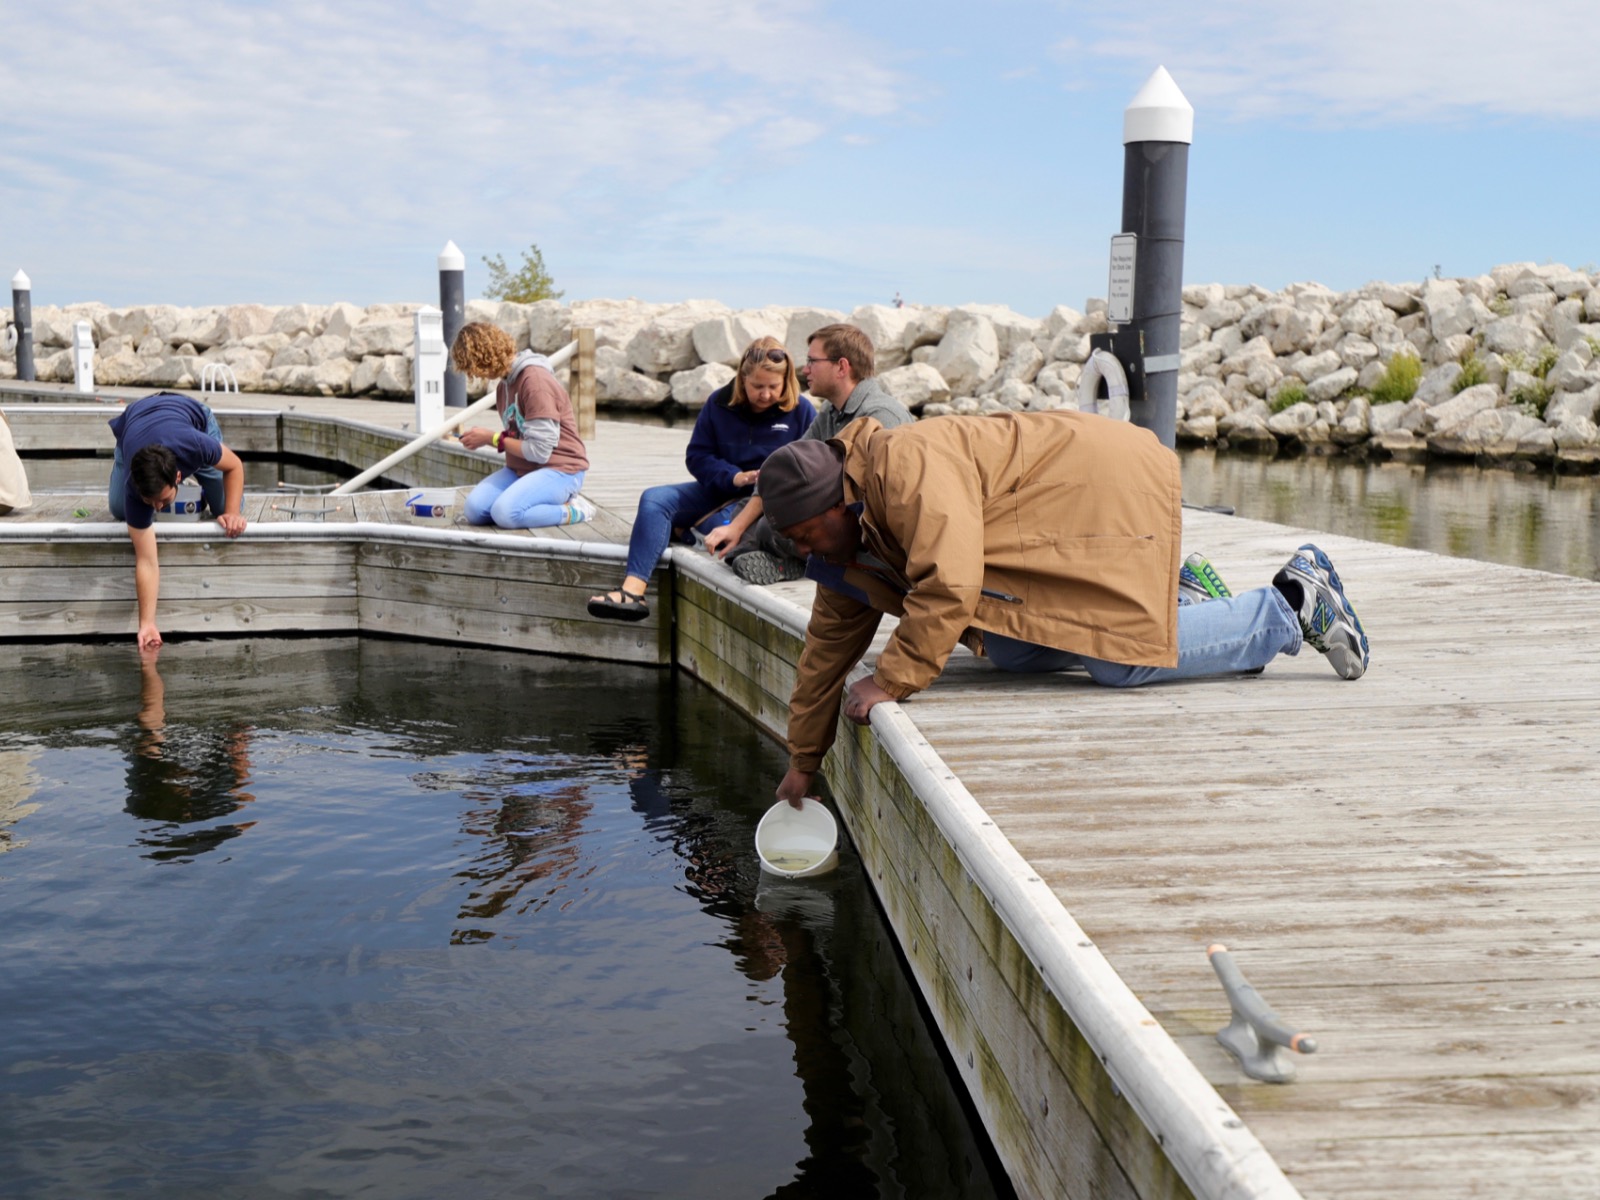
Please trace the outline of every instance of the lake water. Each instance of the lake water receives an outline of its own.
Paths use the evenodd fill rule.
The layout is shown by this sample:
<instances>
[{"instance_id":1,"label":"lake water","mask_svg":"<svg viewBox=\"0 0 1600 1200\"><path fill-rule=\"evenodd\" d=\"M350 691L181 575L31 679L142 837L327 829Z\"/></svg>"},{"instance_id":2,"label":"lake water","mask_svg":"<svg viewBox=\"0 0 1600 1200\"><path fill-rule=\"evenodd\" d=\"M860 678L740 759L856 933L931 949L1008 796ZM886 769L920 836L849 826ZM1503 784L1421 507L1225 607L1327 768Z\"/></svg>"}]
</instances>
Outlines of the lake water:
<instances>
[{"instance_id":1,"label":"lake water","mask_svg":"<svg viewBox=\"0 0 1600 1200\"><path fill-rule=\"evenodd\" d=\"M825 878L784 883L759 875L752 836L785 764L781 750L699 684L671 672L370 639L178 642L144 663L130 646L6 647L0 679L0 1196L761 1197L1004 1197L1010 1190L966 1113L851 850Z\"/></svg>"},{"instance_id":2,"label":"lake water","mask_svg":"<svg viewBox=\"0 0 1600 1200\"><path fill-rule=\"evenodd\" d=\"M1358 463L1344 458L1267 458L1206 450L1188 450L1181 453L1184 497L1189 503L1231 505L1240 516L1466 558L1528 567L1588 579L1600 579L1600 479L1483 469L1455 464Z\"/></svg>"},{"instance_id":3,"label":"lake water","mask_svg":"<svg viewBox=\"0 0 1600 1200\"><path fill-rule=\"evenodd\" d=\"M28 454L22 458L31 490L39 492L106 492L112 466L111 456ZM305 486L333 486L356 475L356 470L335 470L294 459L256 458L243 458L246 490L250 492L273 492L283 483Z\"/></svg>"}]
</instances>

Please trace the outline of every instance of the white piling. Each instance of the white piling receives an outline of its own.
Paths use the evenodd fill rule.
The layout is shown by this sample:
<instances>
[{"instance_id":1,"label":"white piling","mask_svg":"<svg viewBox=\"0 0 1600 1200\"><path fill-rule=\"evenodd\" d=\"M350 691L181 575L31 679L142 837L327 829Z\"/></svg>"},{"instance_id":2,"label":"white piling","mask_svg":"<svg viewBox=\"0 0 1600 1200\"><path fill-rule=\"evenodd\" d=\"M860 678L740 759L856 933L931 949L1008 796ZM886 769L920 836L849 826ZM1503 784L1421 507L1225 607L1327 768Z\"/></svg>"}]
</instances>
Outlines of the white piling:
<instances>
[{"instance_id":1,"label":"white piling","mask_svg":"<svg viewBox=\"0 0 1600 1200\"><path fill-rule=\"evenodd\" d=\"M94 393L94 346L91 323L86 320L80 320L73 325L73 362L77 393L85 394Z\"/></svg>"},{"instance_id":2,"label":"white piling","mask_svg":"<svg viewBox=\"0 0 1600 1200\"><path fill-rule=\"evenodd\" d=\"M413 367L415 414L415 430L431 430L444 420L446 365L446 345L443 330L443 312L425 305L414 314L414 362Z\"/></svg>"}]
</instances>

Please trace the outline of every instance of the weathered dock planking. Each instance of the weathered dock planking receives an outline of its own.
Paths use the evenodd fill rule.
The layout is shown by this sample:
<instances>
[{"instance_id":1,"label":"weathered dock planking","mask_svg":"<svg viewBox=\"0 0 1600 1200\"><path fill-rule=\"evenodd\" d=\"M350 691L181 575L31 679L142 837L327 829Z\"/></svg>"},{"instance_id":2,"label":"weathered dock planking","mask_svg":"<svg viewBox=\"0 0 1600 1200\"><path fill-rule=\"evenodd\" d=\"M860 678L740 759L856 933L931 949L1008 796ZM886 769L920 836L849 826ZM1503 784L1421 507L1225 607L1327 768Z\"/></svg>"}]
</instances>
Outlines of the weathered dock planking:
<instances>
[{"instance_id":1,"label":"weathered dock planking","mask_svg":"<svg viewBox=\"0 0 1600 1200\"><path fill-rule=\"evenodd\" d=\"M1334 556L1373 638L1373 667L1361 682L1343 683L1311 649L1253 676L1112 693L1073 676L1006 677L960 650L935 686L903 705L879 706L870 731L846 726L827 767L837 802L960 1073L1021 1195L1040 1196L1594 1196L1600 1181L1600 585L1201 513L1186 513L1186 544L1206 551L1236 590L1264 583L1299 542L1315 539ZM364 629L492 643L513 626L529 648L585 653L582 628L560 626L586 592L620 574L619 549L590 541L411 528L381 494L323 528L261 513L284 563L250 574L267 546L163 529L163 613L172 550L196 556L179 605L214 606L203 577L249 611L277 575L271 621L318 602ZM694 671L771 731L781 731L811 585L749 588L703 555L677 552L655 582L656 613L625 650ZM1271 1005L1320 1042L1290 1085L1252 1083L1213 1039L1229 1014L1204 949L1221 940ZM68 588L14 566L23 520L0 519L0 607L84 614L49 636L75 637L104 605L132 607L126 539L115 525ZM640 486L680 478L686 432L602 424L586 492L612 512L583 535L620 537ZM42 510L74 540L87 532L47 496Z\"/></svg>"},{"instance_id":2,"label":"weathered dock planking","mask_svg":"<svg viewBox=\"0 0 1600 1200\"><path fill-rule=\"evenodd\" d=\"M1265 582L1299 541L1317 540L1338 564L1373 639L1373 668L1359 683L1342 683L1314 651L1274 663L1262 676L1108 693L1072 677L1009 679L966 657L904 710L1027 861L1038 870L1133 991L1250 1126L1305 1196L1594 1195L1600 1188L1600 714L1600 584L1191 512L1185 542L1204 550L1236 589ZM1222 941L1270 1003L1320 1043L1288 1086L1248 1082L1212 1037L1229 1015L1204 953Z\"/></svg>"}]
</instances>

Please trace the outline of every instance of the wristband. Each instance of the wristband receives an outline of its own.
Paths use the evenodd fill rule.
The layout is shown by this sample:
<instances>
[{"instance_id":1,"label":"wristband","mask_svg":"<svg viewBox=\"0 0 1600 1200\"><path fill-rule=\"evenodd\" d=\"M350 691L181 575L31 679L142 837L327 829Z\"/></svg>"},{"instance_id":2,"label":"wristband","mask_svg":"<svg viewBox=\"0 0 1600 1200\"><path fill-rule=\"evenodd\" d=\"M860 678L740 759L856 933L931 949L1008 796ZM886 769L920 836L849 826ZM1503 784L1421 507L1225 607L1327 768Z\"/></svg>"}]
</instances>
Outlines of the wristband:
<instances>
[{"instance_id":1,"label":"wristband","mask_svg":"<svg viewBox=\"0 0 1600 1200\"><path fill-rule=\"evenodd\" d=\"M502 444L504 436L503 430L495 433L491 440L491 446L497 452L504 452Z\"/></svg>"}]
</instances>

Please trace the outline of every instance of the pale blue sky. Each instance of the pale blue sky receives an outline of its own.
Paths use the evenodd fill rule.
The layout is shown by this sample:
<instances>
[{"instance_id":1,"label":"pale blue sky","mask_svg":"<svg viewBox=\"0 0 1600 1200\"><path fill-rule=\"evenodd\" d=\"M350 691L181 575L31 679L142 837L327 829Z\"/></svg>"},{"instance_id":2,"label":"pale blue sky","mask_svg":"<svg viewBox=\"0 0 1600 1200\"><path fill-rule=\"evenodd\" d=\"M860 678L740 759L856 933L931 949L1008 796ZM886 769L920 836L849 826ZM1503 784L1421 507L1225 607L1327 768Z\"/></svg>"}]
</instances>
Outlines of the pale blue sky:
<instances>
[{"instance_id":1,"label":"pale blue sky","mask_svg":"<svg viewBox=\"0 0 1600 1200\"><path fill-rule=\"evenodd\" d=\"M1154 67L1164 64L1197 110L1190 168L1185 279L1278 287L1310 278L1337 288L1483 271L1505 261L1600 262L1593 206L1600 177L1600 97L1592 67L1600 26L1596 0L1356 0L1293 6L1278 0L1152 0L1123 7L1069 0L867 2L712 0L387 0L213 0L209 3L0 0L0 280L26 268L37 305L97 299L110 304L437 300L435 255L450 238L467 254L469 295L483 286L482 256L538 244L566 299L610 297L851 308L865 302L1002 303L1033 316L1104 293L1108 240L1120 221L1122 110Z\"/></svg>"}]
</instances>

